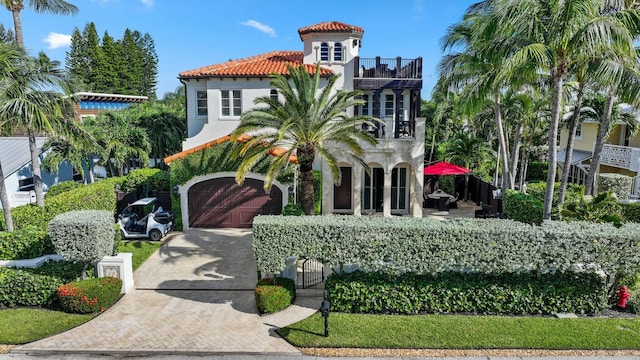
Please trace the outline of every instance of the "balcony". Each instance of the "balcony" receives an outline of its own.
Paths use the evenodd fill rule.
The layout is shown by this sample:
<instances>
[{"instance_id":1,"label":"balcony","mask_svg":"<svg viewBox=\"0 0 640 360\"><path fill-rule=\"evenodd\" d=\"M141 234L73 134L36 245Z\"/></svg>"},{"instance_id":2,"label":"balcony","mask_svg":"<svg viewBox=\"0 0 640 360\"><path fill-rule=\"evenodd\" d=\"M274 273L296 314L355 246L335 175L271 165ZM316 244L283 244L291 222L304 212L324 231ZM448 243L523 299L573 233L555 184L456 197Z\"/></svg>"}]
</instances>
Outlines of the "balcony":
<instances>
[{"instance_id":1,"label":"balcony","mask_svg":"<svg viewBox=\"0 0 640 360\"><path fill-rule=\"evenodd\" d=\"M354 62L354 87L357 89L379 89L383 88L400 89L413 89L420 90L422 87L422 58L410 59L404 59L400 57L392 58L383 58L379 57L371 58L365 58L355 57Z\"/></svg>"},{"instance_id":2,"label":"balcony","mask_svg":"<svg viewBox=\"0 0 640 360\"><path fill-rule=\"evenodd\" d=\"M368 132L376 139L415 139L415 133L412 121L395 121L393 116L388 116L383 119L384 123L377 126L363 125Z\"/></svg>"},{"instance_id":3,"label":"balcony","mask_svg":"<svg viewBox=\"0 0 640 360\"><path fill-rule=\"evenodd\" d=\"M610 166L621 168L633 171L638 171L638 161L640 158L640 148L607 144L604 144L601 154L600 164Z\"/></svg>"}]
</instances>

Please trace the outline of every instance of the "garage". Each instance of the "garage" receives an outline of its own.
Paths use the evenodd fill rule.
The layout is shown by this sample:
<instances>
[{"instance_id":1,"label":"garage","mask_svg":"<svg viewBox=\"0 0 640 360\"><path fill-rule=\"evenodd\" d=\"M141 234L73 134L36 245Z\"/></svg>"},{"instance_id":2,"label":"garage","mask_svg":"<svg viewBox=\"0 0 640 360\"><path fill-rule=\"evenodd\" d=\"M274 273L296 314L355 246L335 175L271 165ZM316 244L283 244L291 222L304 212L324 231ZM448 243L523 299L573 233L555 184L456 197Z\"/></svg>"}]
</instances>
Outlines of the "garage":
<instances>
[{"instance_id":1,"label":"garage","mask_svg":"<svg viewBox=\"0 0 640 360\"><path fill-rule=\"evenodd\" d=\"M188 205L189 227L212 228L250 228L254 217L259 214L268 215L274 215L281 214L283 206L283 193L277 186L273 186L269 194L264 192L262 180L246 178L242 187L238 186L233 177L220 177L196 183L188 189Z\"/></svg>"}]
</instances>

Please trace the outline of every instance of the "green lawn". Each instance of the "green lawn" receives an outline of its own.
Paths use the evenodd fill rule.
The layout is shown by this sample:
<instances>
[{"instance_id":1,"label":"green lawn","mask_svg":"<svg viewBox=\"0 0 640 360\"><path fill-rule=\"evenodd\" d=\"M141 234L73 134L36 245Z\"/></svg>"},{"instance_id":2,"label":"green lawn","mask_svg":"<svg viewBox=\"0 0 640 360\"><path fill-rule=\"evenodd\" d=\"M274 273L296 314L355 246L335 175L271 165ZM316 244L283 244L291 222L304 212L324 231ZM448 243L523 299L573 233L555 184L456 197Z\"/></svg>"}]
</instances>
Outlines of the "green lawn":
<instances>
[{"instance_id":1,"label":"green lawn","mask_svg":"<svg viewBox=\"0 0 640 360\"><path fill-rule=\"evenodd\" d=\"M150 256L164 243L160 241L155 242L151 241L121 241L118 251L121 252L128 252L132 253L132 267L134 271Z\"/></svg>"},{"instance_id":2,"label":"green lawn","mask_svg":"<svg viewBox=\"0 0 640 360\"><path fill-rule=\"evenodd\" d=\"M34 308L20 308L16 309L8 309L0 311L0 344L22 344L37 340L63 332L86 322L93 318L96 314L71 314L63 312Z\"/></svg>"},{"instance_id":3,"label":"green lawn","mask_svg":"<svg viewBox=\"0 0 640 360\"><path fill-rule=\"evenodd\" d=\"M640 319L617 319L595 318L563 319L544 317L523 317L436 315L405 316L393 315L367 315L332 313L329 318L329 337L324 337L324 319L317 313L311 317L277 331L291 343L300 347L332 347L433 349L640 349Z\"/></svg>"}]
</instances>

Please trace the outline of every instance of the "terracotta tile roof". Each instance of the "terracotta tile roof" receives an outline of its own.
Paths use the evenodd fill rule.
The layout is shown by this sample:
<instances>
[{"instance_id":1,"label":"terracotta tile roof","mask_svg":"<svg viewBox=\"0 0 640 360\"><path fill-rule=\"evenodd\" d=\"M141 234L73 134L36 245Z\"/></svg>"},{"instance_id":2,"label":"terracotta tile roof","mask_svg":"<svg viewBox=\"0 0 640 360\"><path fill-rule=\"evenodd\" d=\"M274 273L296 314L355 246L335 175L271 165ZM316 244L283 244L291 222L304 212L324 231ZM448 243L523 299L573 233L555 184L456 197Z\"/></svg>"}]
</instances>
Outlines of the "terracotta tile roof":
<instances>
[{"instance_id":1,"label":"terracotta tile roof","mask_svg":"<svg viewBox=\"0 0 640 360\"><path fill-rule=\"evenodd\" d=\"M170 156L163 159L164 163L168 165L172 162L176 160L181 159L189 155L223 143L231 140L231 136L227 135L201 145L191 148ZM286 151L281 148L274 148L269 150L270 155L278 156L284 153ZM236 141L241 142L247 141L251 136L245 134L237 138ZM297 157L293 154L288 161L293 163L297 163Z\"/></svg>"},{"instance_id":2,"label":"terracotta tile roof","mask_svg":"<svg viewBox=\"0 0 640 360\"><path fill-rule=\"evenodd\" d=\"M364 29L359 27L335 21L330 22L324 22L309 26L298 29L298 32L301 37L305 34L318 32L325 33L329 33L336 32L340 33L345 32L355 32L364 33Z\"/></svg>"},{"instance_id":3,"label":"terracotta tile roof","mask_svg":"<svg viewBox=\"0 0 640 360\"><path fill-rule=\"evenodd\" d=\"M287 65L297 67L303 63L304 52L298 51L274 51L268 53L212 65L207 66L192 70L181 72L178 77L183 78L222 77L266 77L273 73L284 75L288 75ZM315 71L315 65L311 64L304 64L308 72L314 75ZM321 68L321 75L326 76L332 75L333 71L327 68Z\"/></svg>"}]
</instances>

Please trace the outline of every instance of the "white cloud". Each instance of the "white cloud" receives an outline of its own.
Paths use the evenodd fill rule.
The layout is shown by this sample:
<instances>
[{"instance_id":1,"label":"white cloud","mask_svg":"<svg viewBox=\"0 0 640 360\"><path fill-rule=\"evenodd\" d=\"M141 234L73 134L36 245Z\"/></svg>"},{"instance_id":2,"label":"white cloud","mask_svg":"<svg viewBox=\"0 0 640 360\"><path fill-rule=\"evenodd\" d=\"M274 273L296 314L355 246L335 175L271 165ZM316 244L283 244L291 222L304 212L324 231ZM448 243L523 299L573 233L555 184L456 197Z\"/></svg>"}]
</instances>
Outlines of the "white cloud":
<instances>
[{"instance_id":1,"label":"white cloud","mask_svg":"<svg viewBox=\"0 0 640 360\"><path fill-rule=\"evenodd\" d=\"M71 45L71 35L61 34L53 32L50 32L47 37L42 40L42 41L49 44L48 49L54 49Z\"/></svg>"},{"instance_id":2,"label":"white cloud","mask_svg":"<svg viewBox=\"0 0 640 360\"><path fill-rule=\"evenodd\" d=\"M154 0L140 0L141 3L146 6L149 7L153 6L154 2Z\"/></svg>"},{"instance_id":3,"label":"white cloud","mask_svg":"<svg viewBox=\"0 0 640 360\"><path fill-rule=\"evenodd\" d=\"M266 25L254 20L247 20L249 21L242 22L241 25L252 27L270 36L271 37L276 37L276 33L274 29L267 25Z\"/></svg>"}]
</instances>

